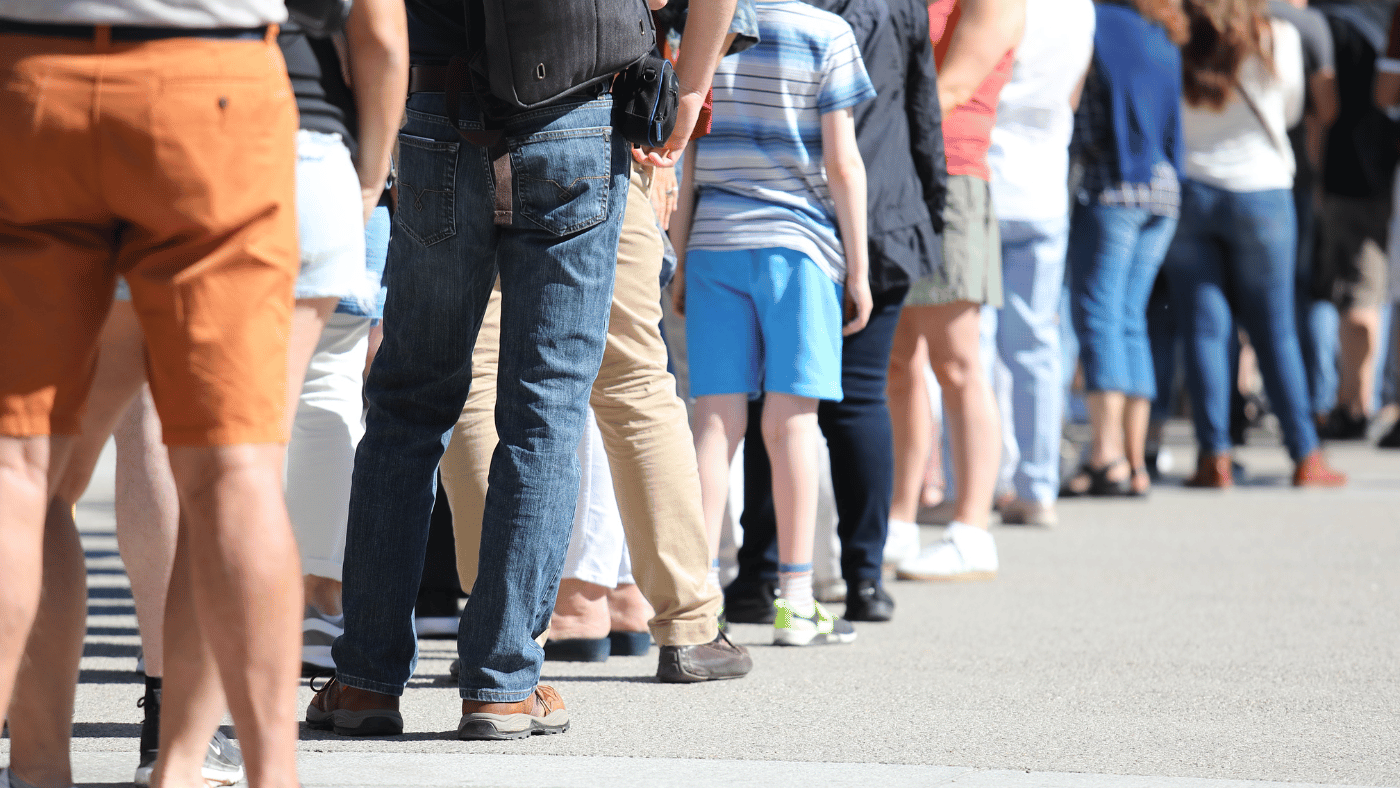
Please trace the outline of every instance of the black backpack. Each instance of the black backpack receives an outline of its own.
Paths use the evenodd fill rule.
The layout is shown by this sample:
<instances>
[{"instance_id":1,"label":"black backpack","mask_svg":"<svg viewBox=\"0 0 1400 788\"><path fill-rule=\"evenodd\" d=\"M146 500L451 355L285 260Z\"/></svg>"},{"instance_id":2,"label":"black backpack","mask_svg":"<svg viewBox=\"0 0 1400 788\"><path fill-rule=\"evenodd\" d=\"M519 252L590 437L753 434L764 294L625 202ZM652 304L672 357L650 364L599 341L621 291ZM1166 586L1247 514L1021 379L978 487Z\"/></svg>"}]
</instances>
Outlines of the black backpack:
<instances>
[{"instance_id":1,"label":"black backpack","mask_svg":"<svg viewBox=\"0 0 1400 788\"><path fill-rule=\"evenodd\" d=\"M429 20L441 20L448 29L463 31L463 54L478 90L489 93L512 110L536 108L601 85L650 54L655 46L655 31L646 0L409 0L418 15Z\"/></svg>"}]
</instances>

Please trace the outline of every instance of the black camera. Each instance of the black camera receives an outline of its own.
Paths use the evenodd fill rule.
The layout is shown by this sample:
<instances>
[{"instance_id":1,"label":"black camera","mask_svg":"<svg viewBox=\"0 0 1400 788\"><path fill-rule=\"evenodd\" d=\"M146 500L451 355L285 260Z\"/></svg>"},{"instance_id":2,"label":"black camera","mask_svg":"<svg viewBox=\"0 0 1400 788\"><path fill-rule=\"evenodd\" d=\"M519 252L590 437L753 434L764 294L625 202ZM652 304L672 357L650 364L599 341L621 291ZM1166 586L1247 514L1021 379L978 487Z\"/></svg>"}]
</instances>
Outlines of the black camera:
<instances>
[{"instance_id":1,"label":"black camera","mask_svg":"<svg viewBox=\"0 0 1400 788\"><path fill-rule=\"evenodd\" d=\"M614 124L628 141L638 145L657 147L666 141L674 129L677 118L679 91L678 79L669 61L652 53L621 72L613 86L614 100Z\"/></svg>"}]
</instances>

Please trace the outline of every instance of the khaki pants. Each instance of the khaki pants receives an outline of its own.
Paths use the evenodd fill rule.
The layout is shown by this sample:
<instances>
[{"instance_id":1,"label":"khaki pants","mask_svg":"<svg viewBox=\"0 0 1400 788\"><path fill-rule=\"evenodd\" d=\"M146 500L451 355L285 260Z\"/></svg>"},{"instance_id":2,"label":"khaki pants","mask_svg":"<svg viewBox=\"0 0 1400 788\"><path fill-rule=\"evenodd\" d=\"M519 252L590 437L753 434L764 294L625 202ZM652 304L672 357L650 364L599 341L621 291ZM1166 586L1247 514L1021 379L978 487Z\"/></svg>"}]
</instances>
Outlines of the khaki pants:
<instances>
[{"instance_id":1,"label":"khaki pants","mask_svg":"<svg viewBox=\"0 0 1400 788\"><path fill-rule=\"evenodd\" d=\"M716 616L723 597L706 584L709 556L701 506L698 473L687 412L666 369L667 352L658 329L662 319L659 280L663 246L647 194L647 178L634 166L618 253L616 281L605 352L591 399L607 452L636 582L657 613L649 628L661 645L697 645L717 637ZM497 443L494 420L501 295L498 287L491 296L472 358L473 379L470 394L439 468L453 513L459 576L464 589L470 590L477 573L480 534L490 460Z\"/></svg>"}]
</instances>

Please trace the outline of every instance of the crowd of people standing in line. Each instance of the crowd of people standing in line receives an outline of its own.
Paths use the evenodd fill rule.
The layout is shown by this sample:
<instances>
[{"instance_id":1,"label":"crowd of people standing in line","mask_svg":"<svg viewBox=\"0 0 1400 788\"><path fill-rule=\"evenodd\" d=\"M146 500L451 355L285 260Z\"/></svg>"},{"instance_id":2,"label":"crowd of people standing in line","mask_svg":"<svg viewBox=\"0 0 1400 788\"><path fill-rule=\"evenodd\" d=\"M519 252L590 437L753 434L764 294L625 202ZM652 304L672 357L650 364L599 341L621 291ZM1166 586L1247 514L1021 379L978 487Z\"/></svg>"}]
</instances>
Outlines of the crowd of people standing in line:
<instances>
[{"instance_id":1,"label":"crowd of people standing in line","mask_svg":"<svg viewBox=\"0 0 1400 788\"><path fill-rule=\"evenodd\" d=\"M451 62L466 34L459 2L356 0L342 35L316 38L288 23L280 0L241 0L207 8L156 0L71 4L0 0L0 136L11 141L0 200L0 490L0 692L13 744L0 785L55 788L72 784L67 754L86 611L85 573L73 512L109 436L118 447L117 531L139 618L146 676L137 784L295 786L297 627L302 671L333 670L304 713L307 726L353 737L402 734L400 704L428 618L418 604L434 511L449 511L464 609L448 602L464 739L509 739L568 730L564 700L540 680L541 662L658 653L657 679L677 684L743 677L753 659L725 633L727 622L771 623L776 646L852 643L858 622L891 620L895 603L882 582L891 564L903 580L990 580L1000 569L990 523L1055 525L1058 496L1147 496L1181 364L1200 458L1187 486L1222 489L1235 481L1242 370L1256 368L1301 486L1342 486L1319 440L1363 437L1382 400L1390 308L1400 281L1387 250L1399 136L1389 113L1400 100L1400 13L1386 0L1299 3L1254 0L693 0L651 10L681 87L677 130L661 148L634 148L614 133L607 86L501 119L489 98L455 88ZM814 587L821 439L829 450L843 593ZM721 589L719 551L733 459L742 441L745 485L737 578ZM1076 377L1093 436L1081 467L1062 476L1060 443ZM683 321L693 434L662 329L666 288ZM496 127L510 152L504 179L494 149L461 132ZM242 751L216 731L224 708L232 709ZM923 546L917 521L946 522L941 538Z\"/></svg>"}]
</instances>

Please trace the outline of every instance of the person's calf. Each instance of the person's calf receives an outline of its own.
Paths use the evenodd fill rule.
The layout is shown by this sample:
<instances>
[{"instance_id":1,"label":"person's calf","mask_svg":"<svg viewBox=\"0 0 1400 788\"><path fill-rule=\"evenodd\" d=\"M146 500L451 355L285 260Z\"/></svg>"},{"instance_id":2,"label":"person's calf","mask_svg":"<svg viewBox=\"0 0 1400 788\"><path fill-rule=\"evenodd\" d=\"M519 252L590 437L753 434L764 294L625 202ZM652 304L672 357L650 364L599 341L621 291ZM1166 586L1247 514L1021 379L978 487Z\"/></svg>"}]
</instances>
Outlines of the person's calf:
<instances>
[{"instance_id":1,"label":"person's calf","mask_svg":"<svg viewBox=\"0 0 1400 788\"><path fill-rule=\"evenodd\" d=\"M608 591L607 600L611 623L611 632L647 632L648 623L654 615L654 610L635 584L627 583Z\"/></svg>"},{"instance_id":2,"label":"person's calf","mask_svg":"<svg viewBox=\"0 0 1400 788\"><path fill-rule=\"evenodd\" d=\"M24 438L0 436L0 532L5 535L0 541L0 573L6 578L0 585L0 710L9 708L14 679L39 605L45 512L47 507L47 472L49 457L49 439L45 437Z\"/></svg>"}]
</instances>

